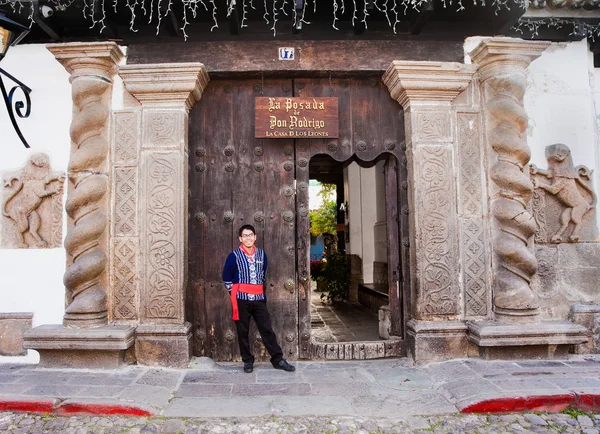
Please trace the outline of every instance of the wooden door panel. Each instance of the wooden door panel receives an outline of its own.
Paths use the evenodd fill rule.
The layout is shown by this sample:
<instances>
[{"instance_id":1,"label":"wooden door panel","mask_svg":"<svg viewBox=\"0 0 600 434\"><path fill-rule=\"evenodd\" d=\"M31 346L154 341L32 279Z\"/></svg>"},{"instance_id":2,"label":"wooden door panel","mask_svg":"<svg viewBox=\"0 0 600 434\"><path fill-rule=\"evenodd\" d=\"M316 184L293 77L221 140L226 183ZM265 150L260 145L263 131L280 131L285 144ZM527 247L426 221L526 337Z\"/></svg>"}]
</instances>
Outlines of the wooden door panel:
<instances>
[{"instance_id":1,"label":"wooden door panel","mask_svg":"<svg viewBox=\"0 0 600 434\"><path fill-rule=\"evenodd\" d=\"M231 307L227 292L222 282L222 268L228 253L239 246L238 229L242 224L252 224L257 230L257 245L265 249L269 259L267 297L275 331L287 357L297 357L297 303L295 291L285 290L285 283L289 280L292 287L296 287L295 272L295 236L293 148L293 140L262 140L254 138L254 97L259 96L284 96L292 92L292 80L217 80L210 82L201 100L190 115L190 214L190 281L188 301L188 315L195 327L194 355L211 357L217 360L240 360L234 323L231 319ZM269 358L261 342L253 321L249 336L257 361Z\"/></svg>"}]
</instances>

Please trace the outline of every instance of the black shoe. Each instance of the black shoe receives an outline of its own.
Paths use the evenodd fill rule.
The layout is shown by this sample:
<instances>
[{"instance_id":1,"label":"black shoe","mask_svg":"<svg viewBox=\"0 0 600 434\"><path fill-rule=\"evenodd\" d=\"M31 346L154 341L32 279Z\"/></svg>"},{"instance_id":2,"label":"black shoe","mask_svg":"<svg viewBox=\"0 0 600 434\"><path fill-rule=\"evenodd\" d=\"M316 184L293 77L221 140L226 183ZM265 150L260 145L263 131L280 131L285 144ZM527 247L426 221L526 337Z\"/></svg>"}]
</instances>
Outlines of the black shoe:
<instances>
[{"instance_id":1,"label":"black shoe","mask_svg":"<svg viewBox=\"0 0 600 434\"><path fill-rule=\"evenodd\" d=\"M253 363L251 362L247 362L249 363L244 363L244 367L243 369L245 373L252 373L253 371Z\"/></svg>"},{"instance_id":2,"label":"black shoe","mask_svg":"<svg viewBox=\"0 0 600 434\"><path fill-rule=\"evenodd\" d=\"M283 370L287 372L291 372L295 371L295 367L287 362L287 361L282 359L282 360L277 363L273 364L273 366L275 369L279 369Z\"/></svg>"}]
</instances>

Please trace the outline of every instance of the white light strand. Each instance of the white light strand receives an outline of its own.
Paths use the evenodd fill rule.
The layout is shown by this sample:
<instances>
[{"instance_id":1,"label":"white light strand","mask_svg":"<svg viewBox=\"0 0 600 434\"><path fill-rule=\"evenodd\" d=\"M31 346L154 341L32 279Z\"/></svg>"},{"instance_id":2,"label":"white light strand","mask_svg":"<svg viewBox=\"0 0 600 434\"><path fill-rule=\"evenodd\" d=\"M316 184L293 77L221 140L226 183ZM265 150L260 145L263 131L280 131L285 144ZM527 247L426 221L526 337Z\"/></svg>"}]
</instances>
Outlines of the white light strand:
<instances>
[{"instance_id":1,"label":"white light strand","mask_svg":"<svg viewBox=\"0 0 600 434\"><path fill-rule=\"evenodd\" d=\"M395 17L395 20L392 26L393 32L394 34L398 34L396 32L396 25L400 23L400 21L398 17L397 4L397 0L394 0L394 5L392 9L390 10L394 13Z\"/></svg>"},{"instance_id":2,"label":"white light strand","mask_svg":"<svg viewBox=\"0 0 600 434\"><path fill-rule=\"evenodd\" d=\"M357 14L357 9L356 0L353 0L353 15L351 21L353 28L355 25L355 20L357 19L356 12Z\"/></svg>"},{"instance_id":3,"label":"white light strand","mask_svg":"<svg viewBox=\"0 0 600 434\"><path fill-rule=\"evenodd\" d=\"M230 17L233 12L236 5L236 0L229 0L227 12L227 17Z\"/></svg>"},{"instance_id":4,"label":"white light strand","mask_svg":"<svg viewBox=\"0 0 600 434\"><path fill-rule=\"evenodd\" d=\"M367 18L369 15L367 8L367 0L364 0L363 6L363 10L364 14L363 17L362 22L364 25L365 31L367 28Z\"/></svg>"},{"instance_id":5,"label":"white light strand","mask_svg":"<svg viewBox=\"0 0 600 434\"><path fill-rule=\"evenodd\" d=\"M337 0L333 0L333 21L332 25L333 29L338 30L339 32L339 30L336 26L337 17L337 13L338 7Z\"/></svg>"},{"instance_id":6,"label":"white light strand","mask_svg":"<svg viewBox=\"0 0 600 434\"><path fill-rule=\"evenodd\" d=\"M246 0L242 0L242 8L243 14L242 12L241 28L247 27L247 24L245 24L247 17L247 4Z\"/></svg>"},{"instance_id":7,"label":"white light strand","mask_svg":"<svg viewBox=\"0 0 600 434\"><path fill-rule=\"evenodd\" d=\"M268 16L267 0L263 0L264 7L264 11L263 18L266 22L267 25L271 24L270 23Z\"/></svg>"},{"instance_id":8,"label":"white light strand","mask_svg":"<svg viewBox=\"0 0 600 434\"><path fill-rule=\"evenodd\" d=\"M273 29L273 36L276 36L276 25L278 20L277 16L278 16L276 4L277 4L277 0L273 0L273 25L271 29L272 31Z\"/></svg>"},{"instance_id":9,"label":"white light strand","mask_svg":"<svg viewBox=\"0 0 600 434\"><path fill-rule=\"evenodd\" d=\"M215 0L209 0L211 3L213 7L212 14L214 25L210 28L211 33L214 29L219 28L217 18L217 7L215 3Z\"/></svg>"},{"instance_id":10,"label":"white light strand","mask_svg":"<svg viewBox=\"0 0 600 434\"><path fill-rule=\"evenodd\" d=\"M301 21L302 22L308 25L310 25L310 22L306 21L305 18L306 9L308 1L306 0L304 0L303 5L303 9Z\"/></svg>"},{"instance_id":11,"label":"white light strand","mask_svg":"<svg viewBox=\"0 0 600 434\"><path fill-rule=\"evenodd\" d=\"M131 13L130 27L130 31L135 32L139 31L138 30L134 28L134 25L136 16L135 11L135 7L137 4L137 0L127 0L127 4L126 6L130 9Z\"/></svg>"},{"instance_id":12,"label":"white light strand","mask_svg":"<svg viewBox=\"0 0 600 434\"><path fill-rule=\"evenodd\" d=\"M280 9L285 16L288 16L288 14L285 9L285 8L287 1L288 0L283 0L283 1L282 5Z\"/></svg>"}]
</instances>

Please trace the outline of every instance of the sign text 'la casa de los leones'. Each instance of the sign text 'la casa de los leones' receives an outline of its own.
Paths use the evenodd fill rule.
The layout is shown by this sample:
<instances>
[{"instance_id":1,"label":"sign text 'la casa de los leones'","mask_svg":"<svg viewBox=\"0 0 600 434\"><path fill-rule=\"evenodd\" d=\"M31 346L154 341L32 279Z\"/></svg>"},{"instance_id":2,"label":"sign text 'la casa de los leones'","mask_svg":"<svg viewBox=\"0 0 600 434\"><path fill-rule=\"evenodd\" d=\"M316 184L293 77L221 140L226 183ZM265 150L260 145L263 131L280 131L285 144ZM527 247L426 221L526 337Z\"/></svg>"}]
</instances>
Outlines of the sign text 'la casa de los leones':
<instances>
[{"instance_id":1,"label":"sign text 'la casa de los leones'","mask_svg":"<svg viewBox=\"0 0 600 434\"><path fill-rule=\"evenodd\" d=\"M305 138L309 139L328 138L338 138L339 134L338 109L338 97L256 97L255 102L255 138Z\"/></svg>"}]
</instances>

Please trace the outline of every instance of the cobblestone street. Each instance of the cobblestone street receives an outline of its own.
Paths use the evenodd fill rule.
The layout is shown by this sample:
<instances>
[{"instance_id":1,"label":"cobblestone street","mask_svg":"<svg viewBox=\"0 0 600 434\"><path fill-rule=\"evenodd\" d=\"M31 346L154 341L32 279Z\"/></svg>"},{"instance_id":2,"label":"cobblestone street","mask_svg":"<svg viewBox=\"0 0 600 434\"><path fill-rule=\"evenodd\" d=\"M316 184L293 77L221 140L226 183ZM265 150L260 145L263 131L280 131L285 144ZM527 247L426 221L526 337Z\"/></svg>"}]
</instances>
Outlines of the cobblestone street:
<instances>
[{"instance_id":1,"label":"cobblestone street","mask_svg":"<svg viewBox=\"0 0 600 434\"><path fill-rule=\"evenodd\" d=\"M10 413L0 413L0 431L10 433L60 433L64 434L105 433L190 433L340 433L356 434L379 433L467 433L471 434L500 433L578 433L591 434L600 432L600 415L578 412L574 414L563 414L533 413L498 415L471 415L415 416L403 419L347 417L283 417L273 416L254 418L177 418L97 417L83 416L63 417Z\"/></svg>"}]
</instances>

